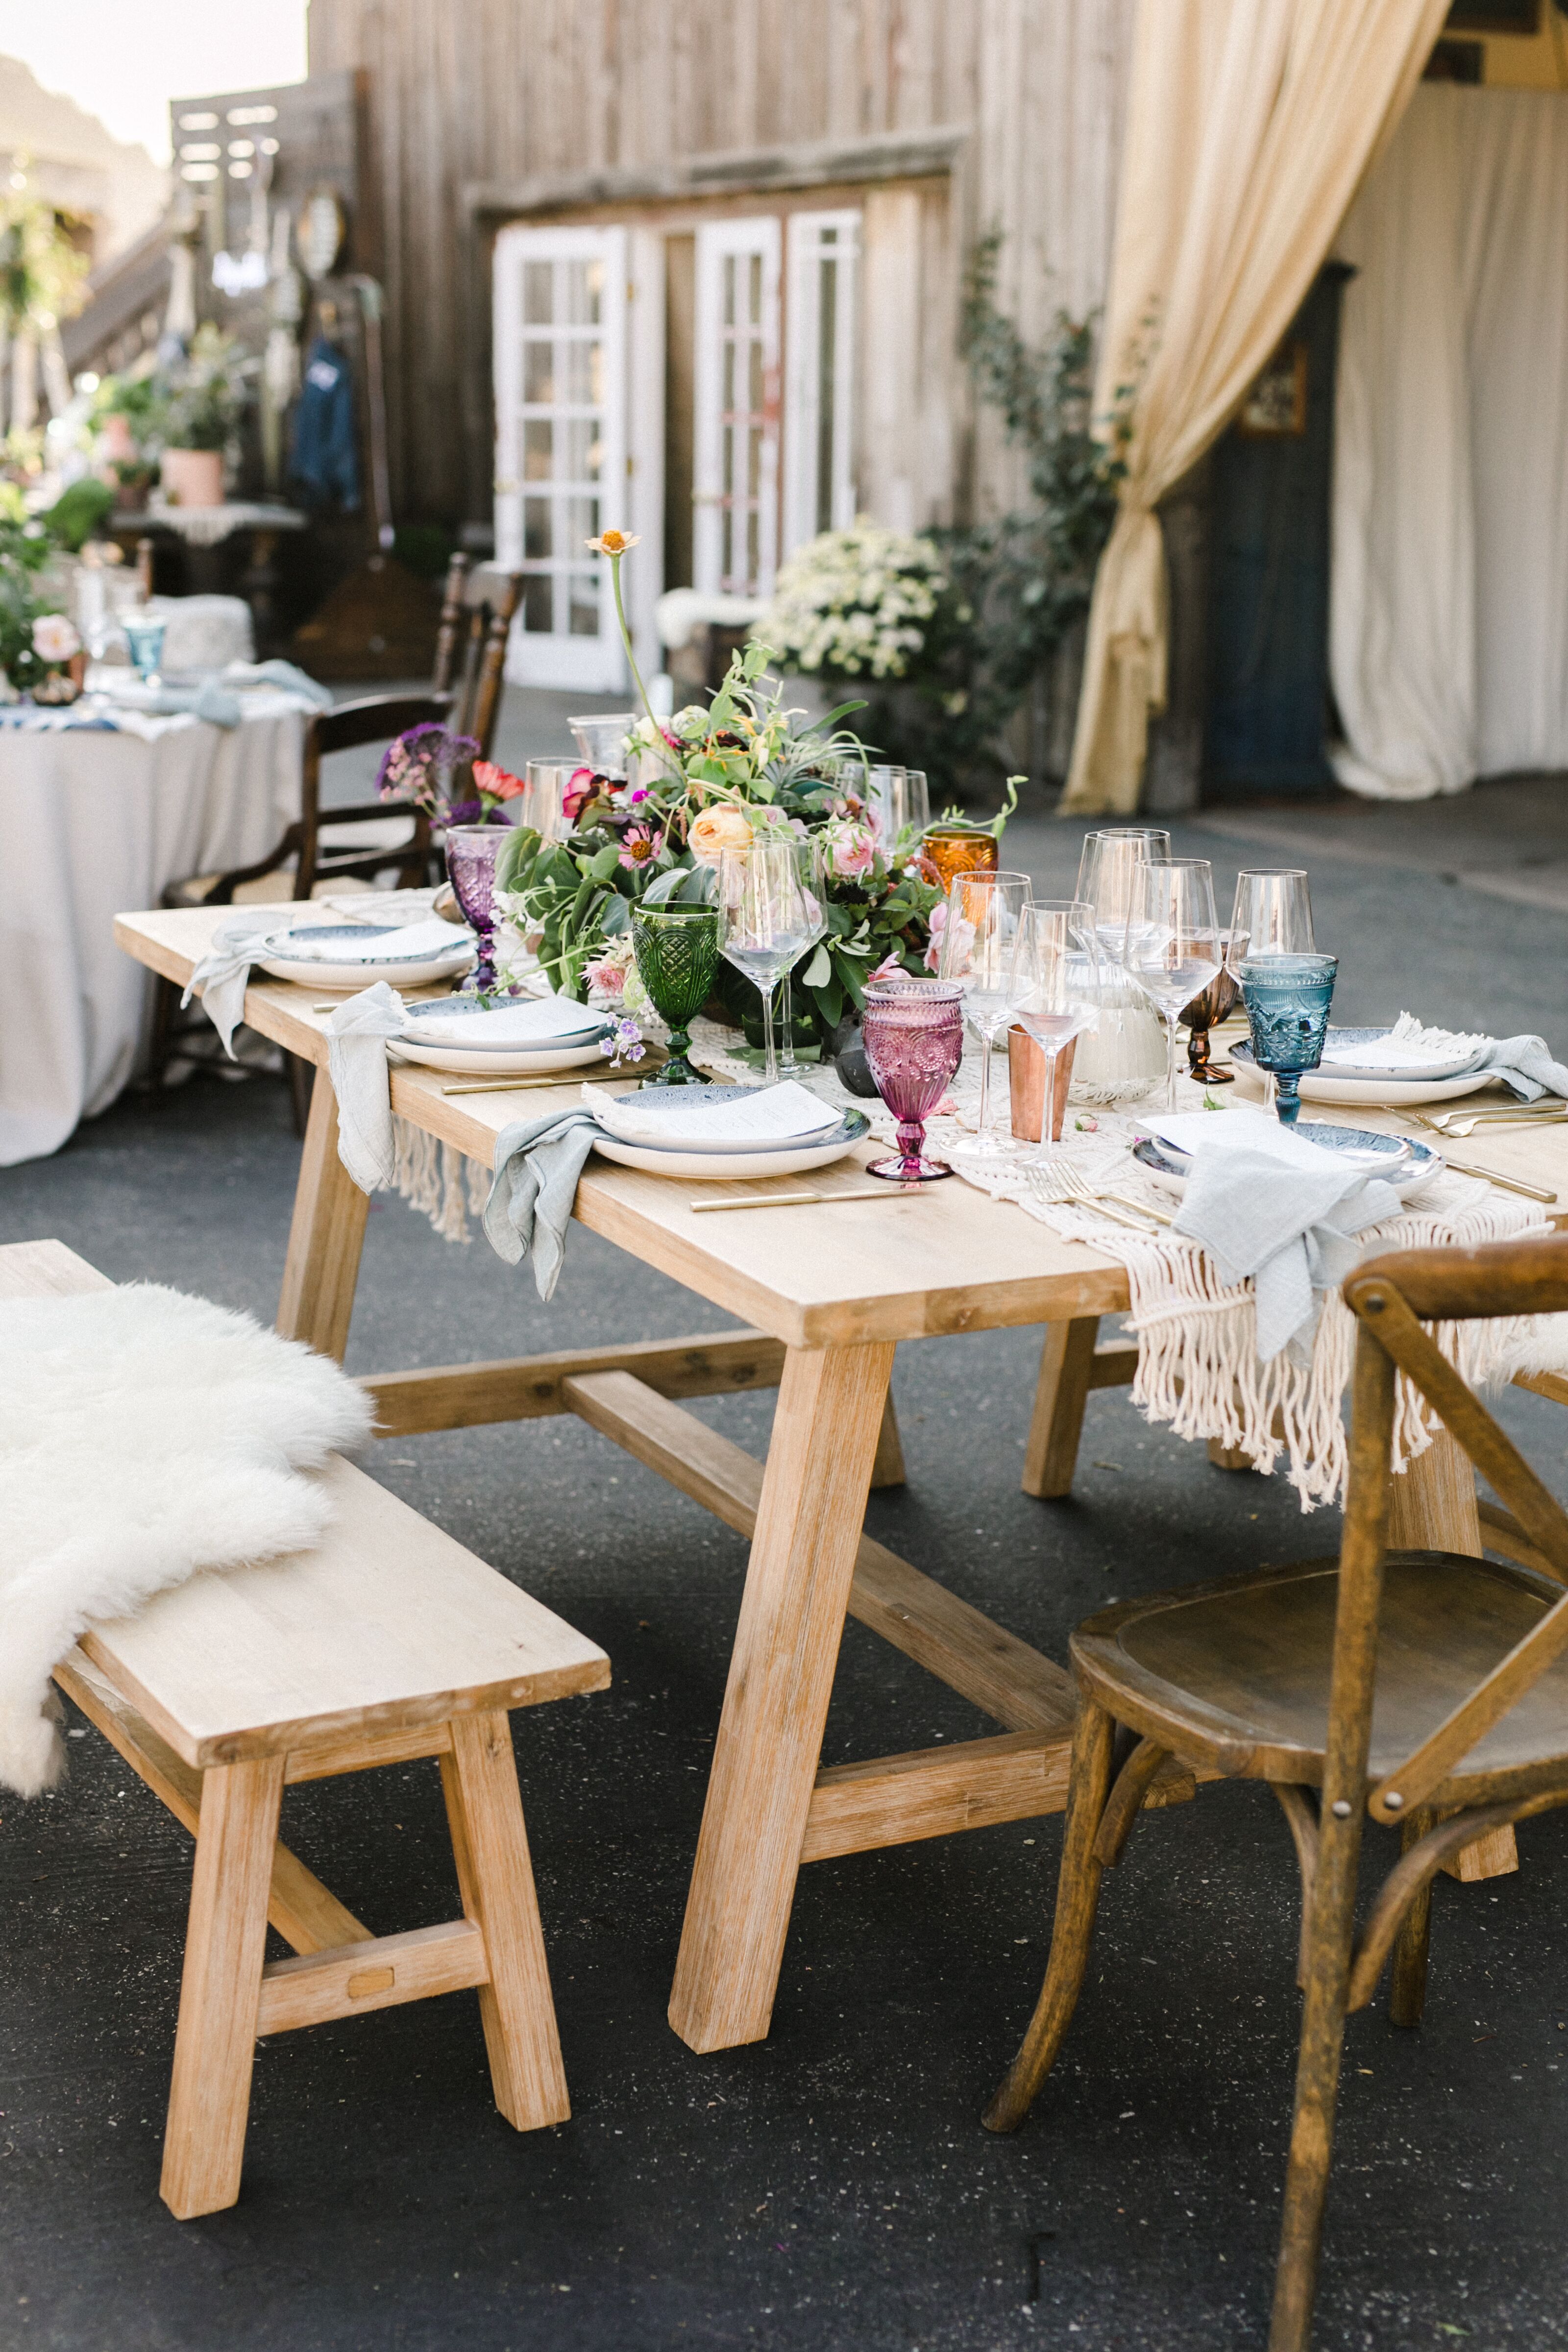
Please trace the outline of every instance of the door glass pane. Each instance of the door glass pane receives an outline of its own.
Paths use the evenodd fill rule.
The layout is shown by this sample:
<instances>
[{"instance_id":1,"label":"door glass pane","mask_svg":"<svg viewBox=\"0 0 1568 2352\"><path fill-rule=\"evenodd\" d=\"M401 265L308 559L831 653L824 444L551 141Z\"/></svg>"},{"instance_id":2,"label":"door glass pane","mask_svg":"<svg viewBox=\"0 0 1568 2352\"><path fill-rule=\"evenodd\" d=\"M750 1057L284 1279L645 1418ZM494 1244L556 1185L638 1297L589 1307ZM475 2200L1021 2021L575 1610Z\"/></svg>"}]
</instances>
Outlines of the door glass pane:
<instances>
[{"instance_id":1,"label":"door glass pane","mask_svg":"<svg viewBox=\"0 0 1568 2352\"><path fill-rule=\"evenodd\" d=\"M524 558L539 561L549 559L552 551L552 517L551 501L544 498L527 498L523 501L524 522Z\"/></svg>"},{"instance_id":2,"label":"door glass pane","mask_svg":"<svg viewBox=\"0 0 1568 2352\"><path fill-rule=\"evenodd\" d=\"M599 608L597 582L593 574L574 572L570 575L570 612L569 633L574 635L595 636L599 631Z\"/></svg>"},{"instance_id":3,"label":"door glass pane","mask_svg":"<svg viewBox=\"0 0 1568 2352\"><path fill-rule=\"evenodd\" d=\"M548 340L537 339L525 341L523 396L526 404L553 405L555 398L553 344Z\"/></svg>"},{"instance_id":4,"label":"door glass pane","mask_svg":"<svg viewBox=\"0 0 1568 2352\"><path fill-rule=\"evenodd\" d=\"M521 610L523 628L527 633L550 634L552 629L552 577L547 572L524 576Z\"/></svg>"},{"instance_id":5,"label":"door glass pane","mask_svg":"<svg viewBox=\"0 0 1568 2352\"><path fill-rule=\"evenodd\" d=\"M722 319L725 326L732 326L737 322L736 305L736 283L737 263L734 257L725 257L722 265Z\"/></svg>"},{"instance_id":6,"label":"door glass pane","mask_svg":"<svg viewBox=\"0 0 1568 2352\"><path fill-rule=\"evenodd\" d=\"M600 322L604 274L603 264L597 261L569 262L564 267L566 298L564 314L565 323L573 325L596 325Z\"/></svg>"},{"instance_id":7,"label":"door glass pane","mask_svg":"<svg viewBox=\"0 0 1568 2352\"><path fill-rule=\"evenodd\" d=\"M547 479L551 477L553 427L549 420L529 419L524 424L524 477L531 480Z\"/></svg>"},{"instance_id":8,"label":"door glass pane","mask_svg":"<svg viewBox=\"0 0 1568 2352\"><path fill-rule=\"evenodd\" d=\"M565 401L572 405L599 405L601 402L603 376L602 345L598 341L575 340L565 346Z\"/></svg>"},{"instance_id":9,"label":"door glass pane","mask_svg":"<svg viewBox=\"0 0 1568 2352\"><path fill-rule=\"evenodd\" d=\"M589 540L599 535L599 507L597 499L589 498L571 498L563 502L564 541L560 551L564 556L574 559L581 557Z\"/></svg>"},{"instance_id":10,"label":"door glass pane","mask_svg":"<svg viewBox=\"0 0 1568 2352\"><path fill-rule=\"evenodd\" d=\"M525 324L549 324L553 315L552 293L553 265L548 261L525 262L523 273L523 316Z\"/></svg>"},{"instance_id":11,"label":"door glass pane","mask_svg":"<svg viewBox=\"0 0 1568 2352\"><path fill-rule=\"evenodd\" d=\"M562 427L565 446L563 478L574 481L594 481L598 478L603 454L599 425L592 420L570 419Z\"/></svg>"}]
</instances>

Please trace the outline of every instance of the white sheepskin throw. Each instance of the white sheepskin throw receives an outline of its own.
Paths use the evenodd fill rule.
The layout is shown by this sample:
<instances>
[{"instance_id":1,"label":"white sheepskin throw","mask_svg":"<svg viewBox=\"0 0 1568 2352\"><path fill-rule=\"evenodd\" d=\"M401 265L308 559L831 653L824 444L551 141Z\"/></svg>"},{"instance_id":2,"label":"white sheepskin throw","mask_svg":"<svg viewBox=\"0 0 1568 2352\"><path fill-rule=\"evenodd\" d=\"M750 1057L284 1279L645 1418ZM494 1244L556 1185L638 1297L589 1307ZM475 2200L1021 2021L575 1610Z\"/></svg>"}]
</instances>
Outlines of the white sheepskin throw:
<instances>
[{"instance_id":1,"label":"white sheepskin throw","mask_svg":"<svg viewBox=\"0 0 1568 2352\"><path fill-rule=\"evenodd\" d=\"M300 1474L366 1440L374 1421L372 1402L332 1361L239 1314L157 1285L141 1284L69 1297L0 1301L0 1783L30 1796L56 1781L65 1760L48 1676L88 1626L132 1613L150 1597L205 1570L224 1570L317 1545L331 1513L318 1485Z\"/></svg>"}]
</instances>

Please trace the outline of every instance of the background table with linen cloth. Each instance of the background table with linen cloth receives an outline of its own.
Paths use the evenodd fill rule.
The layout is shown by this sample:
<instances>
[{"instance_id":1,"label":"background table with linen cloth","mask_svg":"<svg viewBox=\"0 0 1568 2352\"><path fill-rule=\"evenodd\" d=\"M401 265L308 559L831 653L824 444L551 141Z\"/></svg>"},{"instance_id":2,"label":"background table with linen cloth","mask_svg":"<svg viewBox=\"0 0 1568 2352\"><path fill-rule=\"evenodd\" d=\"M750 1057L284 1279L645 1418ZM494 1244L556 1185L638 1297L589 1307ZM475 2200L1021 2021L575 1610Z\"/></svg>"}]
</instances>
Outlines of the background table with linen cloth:
<instances>
[{"instance_id":1,"label":"background table with linen cloth","mask_svg":"<svg viewBox=\"0 0 1568 2352\"><path fill-rule=\"evenodd\" d=\"M16 714L0 730L0 1165L10 1165L58 1150L80 1120L105 1109L130 1079L146 1026L152 976L114 947L113 916L127 906L154 906L171 880L244 865L264 857L299 812L302 734L310 706L303 696L268 683L239 692L240 723L219 727L186 712L161 715L140 711L74 720L74 712Z\"/></svg>"}]
</instances>

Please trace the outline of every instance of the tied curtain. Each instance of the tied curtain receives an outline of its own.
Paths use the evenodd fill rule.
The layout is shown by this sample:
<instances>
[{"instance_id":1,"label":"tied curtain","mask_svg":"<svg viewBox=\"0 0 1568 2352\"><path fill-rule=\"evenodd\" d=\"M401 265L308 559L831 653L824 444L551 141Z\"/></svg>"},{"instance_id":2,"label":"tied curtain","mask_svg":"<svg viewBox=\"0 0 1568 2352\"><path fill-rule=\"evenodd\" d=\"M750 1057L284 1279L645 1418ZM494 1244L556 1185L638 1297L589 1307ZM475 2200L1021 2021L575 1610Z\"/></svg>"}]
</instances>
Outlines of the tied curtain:
<instances>
[{"instance_id":1,"label":"tied curtain","mask_svg":"<svg viewBox=\"0 0 1568 2352\"><path fill-rule=\"evenodd\" d=\"M1447 11L1447 0L1139 0L1114 249L1095 397L1097 432L1118 444L1125 468L1117 519L1096 574L1072 759L1062 813L1131 812L1138 804L1149 715L1164 705L1167 643L1166 584L1157 503L1218 436L1283 334L1330 249L1361 180L1405 107Z\"/></svg>"},{"instance_id":2,"label":"tied curtain","mask_svg":"<svg viewBox=\"0 0 1568 2352\"><path fill-rule=\"evenodd\" d=\"M1346 289L1336 404L1331 636L1331 673L1346 739L1332 759L1342 783L1369 797L1415 798L1463 791L1478 774L1568 766L1568 97L1548 92L1432 86L1422 89L1347 218L1337 249L1360 273Z\"/></svg>"}]
</instances>

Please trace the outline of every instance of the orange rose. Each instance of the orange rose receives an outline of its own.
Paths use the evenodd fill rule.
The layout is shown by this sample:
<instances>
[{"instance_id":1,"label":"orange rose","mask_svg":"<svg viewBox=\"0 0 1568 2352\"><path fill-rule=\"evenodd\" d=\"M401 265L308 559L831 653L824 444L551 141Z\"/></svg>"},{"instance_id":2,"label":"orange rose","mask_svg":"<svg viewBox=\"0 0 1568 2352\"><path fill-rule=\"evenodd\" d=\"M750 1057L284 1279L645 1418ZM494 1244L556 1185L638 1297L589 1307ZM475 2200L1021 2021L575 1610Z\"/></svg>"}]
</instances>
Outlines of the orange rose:
<instances>
[{"instance_id":1,"label":"orange rose","mask_svg":"<svg viewBox=\"0 0 1568 2352\"><path fill-rule=\"evenodd\" d=\"M692 823L689 834L689 845L696 863L717 866L723 850L748 850L753 837L753 829L745 814L731 803L717 803L700 812Z\"/></svg>"}]
</instances>

